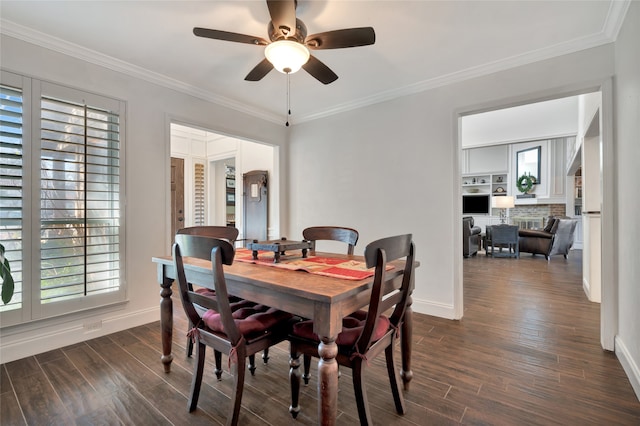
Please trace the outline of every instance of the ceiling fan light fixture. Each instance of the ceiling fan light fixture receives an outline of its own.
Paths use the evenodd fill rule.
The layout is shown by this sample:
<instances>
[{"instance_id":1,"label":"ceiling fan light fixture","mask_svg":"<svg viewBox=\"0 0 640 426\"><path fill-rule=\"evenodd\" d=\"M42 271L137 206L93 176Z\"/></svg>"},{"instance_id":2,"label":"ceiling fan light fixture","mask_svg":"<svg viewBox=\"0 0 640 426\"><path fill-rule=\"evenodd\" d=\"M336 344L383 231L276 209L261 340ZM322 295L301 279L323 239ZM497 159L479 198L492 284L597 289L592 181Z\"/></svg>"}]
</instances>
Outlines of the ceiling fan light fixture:
<instances>
[{"instance_id":1,"label":"ceiling fan light fixture","mask_svg":"<svg viewBox=\"0 0 640 426\"><path fill-rule=\"evenodd\" d=\"M309 59L310 55L309 50L302 44L298 42L289 40L278 40L266 46L265 51L265 56L274 67L278 71L285 74L297 72Z\"/></svg>"}]
</instances>

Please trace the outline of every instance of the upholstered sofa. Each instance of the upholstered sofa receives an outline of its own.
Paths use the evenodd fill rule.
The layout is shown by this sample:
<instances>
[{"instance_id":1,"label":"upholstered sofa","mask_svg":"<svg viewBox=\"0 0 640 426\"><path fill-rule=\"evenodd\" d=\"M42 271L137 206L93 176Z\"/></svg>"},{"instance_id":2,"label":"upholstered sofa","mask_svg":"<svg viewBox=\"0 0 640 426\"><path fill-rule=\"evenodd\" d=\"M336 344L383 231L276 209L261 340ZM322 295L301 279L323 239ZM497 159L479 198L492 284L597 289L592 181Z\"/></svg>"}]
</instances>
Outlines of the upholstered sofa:
<instances>
[{"instance_id":1,"label":"upholstered sofa","mask_svg":"<svg viewBox=\"0 0 640 426\"><path fill-rule=\"evenodd\" d=\"M550 256L560 254L567 258L573 243L575 230L578 222L573 218L549 216L545 228L541 230L529 229L523 229L519 230L519 252L533 253L531 255L542 254L548 260Z\"/></svg>"},{"instance_id":2,"label":"upholstered sofa","mask_svg":"<svg viewBox=\"0 0 640 426\"><path fill-rule=\"evenodd\" d=\"M480 247L480 240L481 228L478 226L474 226L474 220L472 216L463 217L462 223L463 227L463 256L468 257L476 255Z\"/></svg>"}]
</instances>

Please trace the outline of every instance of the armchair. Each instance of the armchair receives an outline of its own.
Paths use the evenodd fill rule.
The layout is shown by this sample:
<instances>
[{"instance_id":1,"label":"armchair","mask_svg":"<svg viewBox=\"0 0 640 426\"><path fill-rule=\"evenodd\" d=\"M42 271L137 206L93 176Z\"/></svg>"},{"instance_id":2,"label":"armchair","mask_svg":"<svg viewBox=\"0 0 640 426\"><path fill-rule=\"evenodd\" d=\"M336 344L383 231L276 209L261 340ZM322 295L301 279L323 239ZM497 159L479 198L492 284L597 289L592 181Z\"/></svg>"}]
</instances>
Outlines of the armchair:
<instances>
[{"instance_id":1,"label":"armchair","mask_svg":"<svg viewBox=\"0 0 640 426\"><path fill-rule=\"evenodd\" d=\"M543 254L547 260L553 255L562 254L566 260L573 243L574 235L577 224L577 220L566 217L556 217L550 216L544 229L540 230L526 229L519 230L519 248L520 252L526 252L534 254Z\"/></svg>"},{"instance_id":2,"label":"armchair","mask_svg":"<svg viewBox=\"0 0 640 426\"><path fill-rule=\"evenodd\" d=\"M464 258L476 255L480 247L480 242L481 226L474 226L474 220L472 216L467 216L462 218L463 236L463 254Z\"/></svg>"}]
</instances>

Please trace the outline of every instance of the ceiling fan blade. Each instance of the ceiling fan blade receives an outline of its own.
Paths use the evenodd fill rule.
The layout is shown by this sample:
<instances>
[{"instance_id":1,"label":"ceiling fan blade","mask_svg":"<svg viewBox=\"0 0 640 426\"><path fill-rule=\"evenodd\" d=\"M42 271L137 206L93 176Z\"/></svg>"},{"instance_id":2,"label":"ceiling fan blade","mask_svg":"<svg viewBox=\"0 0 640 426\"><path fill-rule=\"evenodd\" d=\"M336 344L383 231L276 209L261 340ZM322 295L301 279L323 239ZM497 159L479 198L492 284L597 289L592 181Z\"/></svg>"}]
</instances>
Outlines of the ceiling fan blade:
<instances>
[{"instance_id":1,"label":"ceiling fan blade","mask_svg":"<svg viewBox=\"0 0 640 426\"><path fill-rule=\"evenodd\" d=\"M311 49L330 49L345 48L371 45L375 43L375 30L371 27L362 27L360 28L354 28L330 31L311 35L307 37L305 44Z\"/></svg>"},{"instance_id":2,"label":"ceiling fan blade","mask_svg":"<svg viewBox=\"0 0 640 426\"><path fill-rule=\"evenodd\" d=\"M296 31L296 0L267 0L267 4L273 25L277 32L284 37L291 37L295 35Z\"/></svg>"},{"instance_id":3,"label":"ceiling fan blade","mask_svg":"<svg viewBox=\"0 0 640 426\"><path fill-rule=\"evenodd\" d=\"M338 77L332 70L319 60L311 54L307 63L302 66L302 68L319 81L326 85L329 84L338 79Z\"/></svg>"},{"instance_id":4,"label":"ceiling fan blade","mask_svg":"<svg viewBox=\"0 0 640 426\"><path fill-rule=\"evenodd\" d=\"M266 45L270 43L263 38L241 34L231 32L195 27L193 30L193 32L196 36L220 40L250 44L259 45Z\"/></svg>"},{"instance_id":5,"label":"ceiling fan blade","mask_svg":"<svg viewBox=\"0 0 640 426\"><path fill-rule=\"evenodd\" d=\"M246 81L259 81L265 76L273 69L273 65L265 58L249 72L245 78Z\"/></svg>"}]
</instances>

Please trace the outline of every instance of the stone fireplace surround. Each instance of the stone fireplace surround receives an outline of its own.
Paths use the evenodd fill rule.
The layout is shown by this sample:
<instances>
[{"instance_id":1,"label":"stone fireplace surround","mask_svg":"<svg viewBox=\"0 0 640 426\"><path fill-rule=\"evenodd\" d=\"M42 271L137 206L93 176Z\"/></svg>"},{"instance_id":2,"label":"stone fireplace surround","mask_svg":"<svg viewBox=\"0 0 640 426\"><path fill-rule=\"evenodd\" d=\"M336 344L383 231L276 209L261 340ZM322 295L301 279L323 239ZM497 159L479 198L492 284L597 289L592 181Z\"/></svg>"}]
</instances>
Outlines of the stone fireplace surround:
<instances>
[{"instance_id":1,"label":"stone fireplace surround","mask_svg":"<svg viewBox=\"0 0 640 426\"><path fill-rule=\"evenodd\" d=\"M531 205L517 205L514 207L509 209L509 217L527 217L531 218L538 217L543 218L545 223L548 216L566 216L566 204L533 204Z\"/></svg>"}]
</instances>

